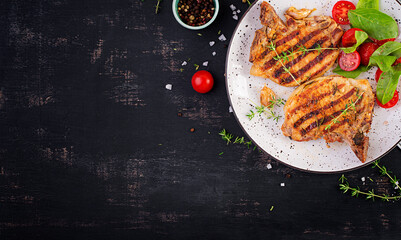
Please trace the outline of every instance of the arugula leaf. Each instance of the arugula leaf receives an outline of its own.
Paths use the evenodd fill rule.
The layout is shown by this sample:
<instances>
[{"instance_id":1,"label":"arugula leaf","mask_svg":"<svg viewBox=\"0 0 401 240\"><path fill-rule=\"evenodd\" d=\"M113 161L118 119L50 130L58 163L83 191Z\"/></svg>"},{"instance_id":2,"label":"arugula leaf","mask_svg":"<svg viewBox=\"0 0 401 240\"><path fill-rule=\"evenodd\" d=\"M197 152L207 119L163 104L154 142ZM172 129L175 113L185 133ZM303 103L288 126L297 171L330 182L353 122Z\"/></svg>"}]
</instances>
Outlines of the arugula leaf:
<instances>
[{"instance_id":1,"label":"arugula leaf","mask_svg":"<svg viewBox=\"0 0 401 240\"><path fill-rule=\"evenodd\" d=\"M333 71L335 73L342 76L349 78L354 78L358 77L361 73L369 70L369 68L368 66L364 66L360 65L358 68L353 71L346 71L340 68L339 64Z\"/></svg>"},{"instance_id":2,"label":"arugula leaf","mask_svg":"<svg viewBox=\"0 0 401 240\"><path fill-rule=\"evenodd\" d=\"M344 48L340 48L346 53L350 53L355 51L357 47L361 45L367 38L368 40L368 34L366 32L360 31L356 31L355 34L355 36L357 43L350 47Z\"/></svg>"},{"instance_id":3,"label":"arugula leaf","mask_svg":"<svg viewBox=\"0 0 401 240\"><path fill-rule=\"evenodd\" d=\"M379 0L359 0L356 6L357 9L362 8L369 8L379 10Z\"/></svg>"},{"instance_id":4,"label":"arugula leaf","mask_svg":"<svg viewBox=\"0 0 401 240\"><path fill-rule=\"evenodd\" d=\"M397 57L393 56L383 56L379 55L381 56L371 56L370 58L369 65L377 65L383 72L392 71L393 71L392 64L396 61Z\"/></svg>"},{"instance_id":5,"label":"arugula leaf","mask_svg":"<svg viewBox=\"0 0 401 240\"><path fill-rule=\"evenodd\" d=\"M364 8L357 9L348 11L348 15L351 25L355 28L359 28L363 30L370 36L378 40L393 38L396 38L398 35L398 26L394 19L390 16L384 13L383 13L376 9Z\"/></svg>"},{"instance_id":6,"label":"arugula leaf","mask_svg":"<svg viewBox=\"0 0 401 240\"><path fill-rule=\"evenodd\" d=\"M398 84L399 79L401 75L401 70L399 66L396 71L392 72L393 71L383 72L381 75L377 85L376 94L379 101L383 104L385 104L389 102L393 97Z\"/></svg>"}]
</instances>

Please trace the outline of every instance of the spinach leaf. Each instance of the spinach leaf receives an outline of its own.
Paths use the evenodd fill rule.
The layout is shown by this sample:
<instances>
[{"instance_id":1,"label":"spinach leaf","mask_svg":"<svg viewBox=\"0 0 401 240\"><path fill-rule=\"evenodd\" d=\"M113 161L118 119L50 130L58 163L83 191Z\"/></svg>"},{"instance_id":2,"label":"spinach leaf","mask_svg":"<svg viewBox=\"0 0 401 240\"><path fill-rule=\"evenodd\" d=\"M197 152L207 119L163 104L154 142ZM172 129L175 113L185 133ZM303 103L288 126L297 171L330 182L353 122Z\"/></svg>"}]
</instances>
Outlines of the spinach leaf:
<instances>
[{"instance_id":1,"label":"spinach leaf","mask_svg":"<svg viewBox=\"0 0 401 240\"><path fill-rule=\"evenodd\" d=\"M357 9L348 11L348 15L351 25L355 28L359 28L363 30L370 36L378 40L393 38L396 38L398 35L398 26L394 19L388 15L376 9L361 8Z\"/></svg>"},{"instance_id":2,"label":"spinach leaf","mask_svg":"<svg viewBox=\"0 0 401 240\"><path fill-rule=\"evenodd\" d=\"M379 0L359 0L356 6L357 9L362 8L370 8L374 9L379 10Z\"/></svg>"},{"instance_id":3,"label":"spinach leaf","mask_svg":"<svg viewBox=\"0 0 401 240\"><path fill-rule=\"evenodd\" d=\"M361 45L367 38L368 40L368 34L366 32L360 31L356 31L355 34L355 38L357 42L357 43L350 47L344 48L340 48L346 53L350 53L355 51L357 47Z\"/></svg>"},{"instance_id":4,"label":"spinach leaf","mask_svg":"<svg viewBox=\"0 0 401 240\"><path fill-rule=\"evenodd\" d=\"M392 71L393 71L392 65L396 60L397 58L394 56L371 56L370 59L369 65L377 65L383 72Z\"/></svg>"},{"instance_id":5,"label":"spinach leaf","mask_svg":"<svg viewBox=\"0 0 401 240\"><path fill-rule=\"evenodd\" d=\"M358 77L361 73L369 70L369 67L367 66L362 66L361 64L358 68L353 71L346 71L341 69L340 66L338 66L332 71L335 73L342 76L349 78L354 78Z\"/></svg>"},{"instance_id":6,"label":"spinach leaf","mask_svg":"<svg viewBox=\"0 0 401 240\"><path fill-rule=\"evenodd\" d=\"M389 102L393 97L398 84L399 79L401 75L400 67L398 67L396 71L392 72L393 71L383 72L381 75L377 85L376 94L379 101L383 104L385 104Z\"/></svg>"},{"instance_id":7,"label":"spinach leaf","mask_svg":"<svg viewBox=\"0 0 401 240\"><path fill-rule=\"evenodd\" d=\"M372 56L381 56L379 55L386 56L391 54L391 55L396 57L397 58L401 57L401 43L392 41L388 41L390 42L387 42L381 46L373 52Z\"/></svg>"}]
</instances>

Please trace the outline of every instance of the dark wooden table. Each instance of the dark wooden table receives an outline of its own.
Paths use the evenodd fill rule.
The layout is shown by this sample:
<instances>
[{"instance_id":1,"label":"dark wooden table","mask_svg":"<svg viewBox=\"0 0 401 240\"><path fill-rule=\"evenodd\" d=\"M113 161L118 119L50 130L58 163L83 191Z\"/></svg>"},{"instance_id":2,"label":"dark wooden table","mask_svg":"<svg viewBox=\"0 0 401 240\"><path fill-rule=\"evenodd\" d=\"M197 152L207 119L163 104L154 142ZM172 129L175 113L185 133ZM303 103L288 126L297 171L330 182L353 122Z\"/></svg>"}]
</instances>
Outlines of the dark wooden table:
<instances>
[{"instance_id":1,"label":"dark wooden table","mask_svg":"<svg viewBox=\"0 0 401 240\"><path fill-rule=\"evenodd\" d=\"M233 3L244 13L248 5L235 0L221 1L221 11L216 21L207 29L200 31L189 31L180 26L173 18L170 1L162 1L159 15L154 14L156 1L148 0L115 1L31 0L2 0L0 6L0 239L341 239L401 239L401 202L370 201L340 193L338 186L339 174L323 175L307 173L289 168L277 162L267 154L238 145L226 145L217 133L224 128L237 136L245 136L229 109L224 80L224 70L227 45L237 23L233 18L229 5ZM396 193L387 178L380 176L377 170L366 167L345 174L351 184L365 190L372 188L379 193ZM215 87L210 93L203 95L192 91L190 79L195 70L194 64L201 64L206 61L210 62L207 67L200 66L215 76ZM397 147L381 160L383 164L401 177L401 151ZM219 29L228 38L226 42L217 41ZM372 180L363 185L361 177ZM165 88L165 84L172 84L171 92ZM208 41L216 41L212 48ZM180 65L185 59L189 65ZM265 168L269 162L273 169Z\"/></svg>"}]
</instances>

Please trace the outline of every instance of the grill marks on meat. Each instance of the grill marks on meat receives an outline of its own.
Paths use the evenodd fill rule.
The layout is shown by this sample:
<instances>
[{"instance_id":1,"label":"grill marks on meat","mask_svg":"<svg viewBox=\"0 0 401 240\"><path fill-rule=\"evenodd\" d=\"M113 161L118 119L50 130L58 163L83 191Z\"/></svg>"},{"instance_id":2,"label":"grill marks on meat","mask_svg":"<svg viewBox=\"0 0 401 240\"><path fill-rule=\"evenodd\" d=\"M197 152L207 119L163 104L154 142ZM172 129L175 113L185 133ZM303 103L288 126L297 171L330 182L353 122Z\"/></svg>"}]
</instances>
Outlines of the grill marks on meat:
<instances>
[{"instance_id":1,"label":"grill marks on meat","mask_svg":"<svg viewBox=\"0 0 401 240\"><path fill-rule=\"evenodd\" d=\"M340 26L331 18L327 16L319 16L307 18L300 20L295 19L287 14L285 14L287 20L285 25L274 10L266 1L261 4L261 13L260 18L264 27L256 31L254 39L252 43L249 61L253 63L250 73L253 75L268 78L281 85L286 86L296 86L311 79L322 75L332 66L339 54L338 44L343 32ZM292 54L288 59L282 58L281 61L285 67L277 60L277 55ZM276 52L269 47L272 43L275 47ZM301 48L307 50L302 52ZM333 49L323 49L325 48L335 48Z\"/></svg>"},{"instance_id":2,"label":"grill marks on meat","mask_svg":"<svg viewBox=\"0 0 401 240\"><path fill-rule=\"evenodd\" d=\"M366 156L368 145L368 139L365 135L370 129L372 118L372 114L374 103L374 96L369 82L365 79L354 80L338 76L319 77L302 85L293 92L284 107L285 119L282 129L284 135L296 141L307 141L317 139L323 137L327 142L344 141L348 143L359 159L363 162L366 160Z\"/></svg>"}]
</instances>

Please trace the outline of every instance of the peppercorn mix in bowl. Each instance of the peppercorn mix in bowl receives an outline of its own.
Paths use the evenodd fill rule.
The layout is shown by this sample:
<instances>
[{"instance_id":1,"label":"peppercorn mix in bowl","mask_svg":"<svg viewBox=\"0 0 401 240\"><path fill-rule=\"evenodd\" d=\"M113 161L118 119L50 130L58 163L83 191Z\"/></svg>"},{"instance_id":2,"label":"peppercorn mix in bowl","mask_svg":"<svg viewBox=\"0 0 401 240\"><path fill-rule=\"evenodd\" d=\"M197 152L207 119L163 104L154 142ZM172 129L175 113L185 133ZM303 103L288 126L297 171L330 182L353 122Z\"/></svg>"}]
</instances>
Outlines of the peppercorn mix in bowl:
<instances>
[{"instance_id":1,"label":"peppercorn mix in bowl","mask_svg":"<svg viewBox=\"0 0 401 240\"><path fill-rule=\"evenodd\" d=\"M172 7L173 13L175 17L179 24L190 30L199 30L205 28L211 24L216 18L219 10L219 4L218 0L173 0Z\"/></svg>"}]
</instances>

